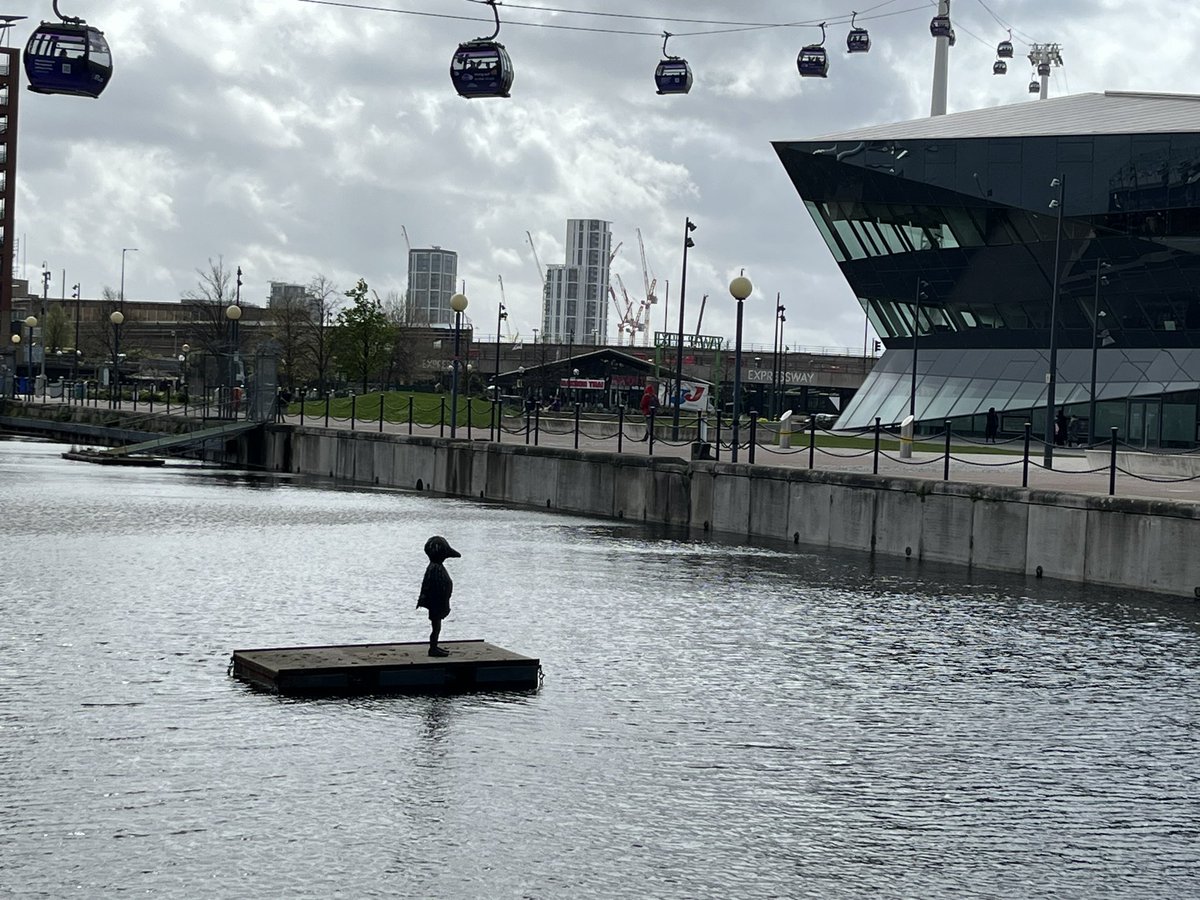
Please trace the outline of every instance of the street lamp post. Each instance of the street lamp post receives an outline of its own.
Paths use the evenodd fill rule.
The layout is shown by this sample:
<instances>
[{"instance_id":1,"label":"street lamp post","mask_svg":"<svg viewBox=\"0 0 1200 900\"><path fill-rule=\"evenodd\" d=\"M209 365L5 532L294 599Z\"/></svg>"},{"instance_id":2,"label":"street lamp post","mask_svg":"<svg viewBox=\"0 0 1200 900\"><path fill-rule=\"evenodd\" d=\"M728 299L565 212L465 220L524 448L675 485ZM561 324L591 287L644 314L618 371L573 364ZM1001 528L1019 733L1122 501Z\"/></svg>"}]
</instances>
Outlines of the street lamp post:
<instances>
[{"instance_id":1,"label":"street lamp post","mask_svg":"<svg viewBox=\"0 0 1200 900\"><path fill-rule=\"evenodd\" d=\"M736 300L735 361L731 452L731 459L735 464L738 460L739 438L739 426L741 399L742 338L743 316L743 303L751 294L753 289L752 282L742 274L730 281L729 289L732 297Z\"/></svg>"},{"instance_id":2,"label":"street lamp post","mask_svg":"<svg viewBox=\"0 0 1200 900\"><path fill-rule=\"evenodd\" d=\"M785 384L783 376L784 369L782 357L783 341L783 326L786 321L784 313L786 308L781 303L781 294L777 291L777 301L775 315L775 342L773 346L773 363L771 397L771 411L775 417L782 415L783 408L782 395Z\"/></svg>"},{"instance_id":3,"label":"street lamp post","mask_svg":"<svg viewBox=\"0 0 1200 900\"><path fill-rule=\"evenodd\" d=\"M78 282L73 287L73 296L75 308L74 337L74 348L75 352L73 361L72 372L72 381L78 381L78 363L80 355L79 341L80 321L80 299L81 287Z\"/></svg>"},{"instance_id":4,"label":"street lamp post","mask_svg":"<svg viewBox=\"0 0 1200 900\"><path fill-rule=\"evenodd\" d=\"M26 349L27 363L27 395L32 398L34 394L34 361L33 357L34 339L33 332L39 321L35 316L31 315L24 320L24 323L27 327L28 340Z\"/></svg>"},{"instance_id":5,"label":"street lamp post","mask_svg":"<svg viewBox=\"0 0 1200 900\"><path fill-rule=\"evenodd\" d=\"M680 289L678 327L676 348L676 365L674 399L672 415L672 440L679 441L680 410L682 399L682 369L687 263L688 249L695 245L690 235L697 227L689 218L685 218L685 224L682 269Z\"/></svg>"},{"instance_id":6,"label":"street lamp post","mask_svg":"<svg viewBox=\"0 0 1200 900\"><path fill-rule=\"evenodd\" d=\"M919 328L922 300L928 298L926 291L929 287L928 283L918 278L915 297L912 352L909 415L913 418L915 427L915 399L917 387L917 371Z\"/></svg>"},{"instance_id":7,"label":"street lamp post","mask_svg":"<svg viewBox=\"0 0 1200 900\"><path fill-rule=\"evenodd\" d=\"M468 305L468 299L463 293L455 293L450 300L450 305L455 314L454 325L454 353L452 367L452 381L451 426L451 439L456 436L457 421L460 359L460 339L462 315Z\"/></svg>"},{"instance_id":8,"label":"street lamp post","mask_svg":"<svg viewBox=\"0 0 1200 900\"><path fill-rule=\"evenodd\" d=\"M13 333L10 339L13 349L13 367L12 372L13 378L12 395L15 399L17 392L17 381L19 376L18 359L18 352L21 339L19 333ZM0 388L0 396L4 393ZM7 374L7 370L5 370L5 375ZM6 383L6 376L4 380Z\"/></svg>"},{"instance_id":9,"label":"street lamp post","mask_svg":"<svg viewBox=\"0 0 1200 900\"><path fill-rule=\"evenodd\" d=\"M108 316L113 327L113 372L110 381L110 407L114 408L118 405L120 396L119 391L120 370L119 361L120 330L125 318L119 309L114 311Z\"/></svg>"},{"instance_id":10,"label":"street lamp post","mask_svg":"<svg viewBox=\"0 0 1200 900\"><path fill-rule=\"evenodd\" d=\"M1047 469L1053 468L1057 354L1057 309L1060 287L1060 265L1064 210L1065 174L1061 174L1050 182L1050 186L1057 189L1057 197L1050 202L1050 207L1057 209L1057 219L1050 315L1049 370L1047 380L1047 404L1045 425L1044 464Z\"/></svg>"},{"instance_id":11,"label":"street lamp post","mask_svg":"<svg viewBox=\"0 0 1200 900\"><path fill-rule=\"evenodd\" d=\"M1104 270L1111 268L1110 264L1101 260L1097 260L1095 278L1092 324L1091 365L1089 403L1088 444L1090 448L1095 442L1096 391L1097 369L1097 359L1100 317L1106 315L1099 310L1100 285L1109 283L1107 277L1102 274Z\"/></svg>"},{"instance_id":12,"label":"street lamp post","mask_svg":"<svg viewBox=\"0 0 1200 900\"><path fill-rule=\"evenodd\" d=\"M495 389L495 396L492 398L498 400L500 395L499 385L499 381L501 358L501 338L500 334L503 321L507 320L508 316L504 302L501 300L498 306L498 312L496 342L496 360L494 381Z\"/></svg>"},{"instance_id":13,"label":"street lamp post","mask_svg":"<svg viewBox=\"0 0 1200 900\"><path fill-rule=\"evenodd\" d=\"M239 346L239 324L242 313L242 309L237 302L228 306L225 311L225 315L230 324L230 358L227 402L229 411L233 418L237 419L238 411L234 398L237 376L237 357Z\"/></svg>"},{"instance_id":14,"label":"street lamp post","mask_svg":"<svg viewBox=\"0 0 1200 900\"><path fill-rule=\"evenodd\" d=\"M48 291L51 279L51 272L44 268L42 273L43 289L41 308L41 314L43 322L45 322L47 313ZM45 340L43 348L41 360L39 368L39 372L42 377L44 386L45 380L45 369L46 363L45 348ZM45 389L43 386L43 393Z\"/></svg>"}]
</instances>

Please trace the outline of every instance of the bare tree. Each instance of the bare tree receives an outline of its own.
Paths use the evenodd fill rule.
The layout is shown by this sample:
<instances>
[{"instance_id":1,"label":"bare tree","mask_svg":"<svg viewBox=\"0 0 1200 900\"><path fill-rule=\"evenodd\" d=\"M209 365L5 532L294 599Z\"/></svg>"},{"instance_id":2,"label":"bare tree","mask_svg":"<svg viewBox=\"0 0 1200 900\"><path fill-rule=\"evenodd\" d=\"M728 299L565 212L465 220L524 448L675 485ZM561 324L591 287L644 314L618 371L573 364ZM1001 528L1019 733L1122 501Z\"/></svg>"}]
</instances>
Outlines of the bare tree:
<instances>
[{"instance_id":1,"label":"bare tree","mask_svg":"<svg viewBox=\"0 0 1200 900\"><path fill-rule=\"evenodd\" d=\"M280 345L281 380L289 389L293 389L304 378L307 361L307 344L312 325L312 319L315 314L311 296L307 294L300 296L289 295L276 299L271 305L271 317L274 323L273 336Z\"/></svg>"},{"instance_id":2,"label":"bare tree","mask_svg":"<svg viewBox=\"0 0 1200 900\"><path fill-rule=\"evenodd\" d=\"M324 394L327 388L327 380L333 360L333 321L340 294L332 281L322 274L316 274L307 287L311 313L303 340L304 350L315 374L320 393Z\"/></svg>"},{"instance_id":3,"label":"bare tree","mask_svg":"<svg viewBox=\"0 0 1200 900\"><path fill-rule=\"evenodd\" d=\"M183 303L190 319L189 338L194 349L211 354L228 353L232 339L232 326L224 311L234 298L230 288L232 273L224 266L223 257L218 256L216 261L209 257L207 270L196 269L199 278L197 289L184 294Z\"/></svg>"},{"instance_id":4,"label":"bare tree","mask_svg":"<svg viewBox=\"0 0 1200 900\"><path fill-rule=\"evenodd\" d=\"M420 323L414 321L410 304L397 291L391 290L383 300L381 305L393 329L392 349L386 371L386 381L390 384L411 384L417 355L417 342L416 328Z\"/></svg>"}]
</instances>

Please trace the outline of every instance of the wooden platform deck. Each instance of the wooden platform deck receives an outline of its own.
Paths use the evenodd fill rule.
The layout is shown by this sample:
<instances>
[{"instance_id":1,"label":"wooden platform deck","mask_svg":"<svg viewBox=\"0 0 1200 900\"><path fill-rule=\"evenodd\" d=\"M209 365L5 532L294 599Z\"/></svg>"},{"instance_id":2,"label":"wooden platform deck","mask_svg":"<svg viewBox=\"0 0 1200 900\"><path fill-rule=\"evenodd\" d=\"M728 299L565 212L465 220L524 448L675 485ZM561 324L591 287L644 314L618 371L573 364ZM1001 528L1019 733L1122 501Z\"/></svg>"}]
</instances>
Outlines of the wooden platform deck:
<instances>
[{"instance_id":1,"label":"wooden platform deck","mask_svg":"<svg viewBox=\"0 0 1200 900\"><path fill-rule=\"evenodd\" d=\"M480 691L536 689L540 681L540 661L479 640L440 642L452 654L447 657L429 657L427 642L294 647L234 650L230 666L233 677L257 687L287 695L388 693L451 693Z\"/></svg>"},{"instance_id":2,"label":"wooden platform deck","mask_svg":"<svg viewBox=\"0 0 1200 900\"><path fill-rule=\"evenodd\" d=\"M162 467L166 460L159 458L113 456L101 451L85 449L68 451L61 454L62 458L67 460L87 462L102 465L114 465L140 467Z\"/></svg>"}]
</instances>

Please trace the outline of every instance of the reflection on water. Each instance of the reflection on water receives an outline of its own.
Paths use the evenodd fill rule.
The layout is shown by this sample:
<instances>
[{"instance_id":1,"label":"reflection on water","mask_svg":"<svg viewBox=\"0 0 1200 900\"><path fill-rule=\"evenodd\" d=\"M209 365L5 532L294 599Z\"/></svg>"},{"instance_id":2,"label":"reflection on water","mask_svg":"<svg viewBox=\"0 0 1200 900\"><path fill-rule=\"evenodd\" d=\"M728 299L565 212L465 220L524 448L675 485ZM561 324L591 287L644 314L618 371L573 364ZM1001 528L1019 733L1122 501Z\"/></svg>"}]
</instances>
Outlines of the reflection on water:
<instances>
[{"instance_id":1,"label":"reflection on water","mask_svg":"<svg viewBox=\"0 0 1200 900\"><path fill-rule=\"evenodd\" d=\"M398 492L361 491L194 467L116 470L61 461L57 445L0 441L0 829L0 895L38 896L527 897L1189 896L1197 893L1197 658L1200 645L1196 607L1180 601L770 545L745 546L650 529ZM447 534L464 556L449 563L457 587L444 638L477 637L541 658L548 677L540 693L447 697L287 700L255 692L225 675L234 647L424 639L428 627L414 608L426 536Z\"/></svg>"}]
</instances>

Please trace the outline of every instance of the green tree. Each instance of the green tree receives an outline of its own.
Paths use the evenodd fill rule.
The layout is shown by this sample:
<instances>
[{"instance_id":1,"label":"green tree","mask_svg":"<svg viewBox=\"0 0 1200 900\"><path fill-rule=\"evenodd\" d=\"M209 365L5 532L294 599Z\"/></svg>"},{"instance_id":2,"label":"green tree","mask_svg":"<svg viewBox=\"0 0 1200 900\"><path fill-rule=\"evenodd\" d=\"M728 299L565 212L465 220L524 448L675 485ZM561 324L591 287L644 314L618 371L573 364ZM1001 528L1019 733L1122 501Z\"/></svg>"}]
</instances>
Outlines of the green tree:
<instances>
[{"instance_id":1,"label":"green tree","mask_svg":"<svg viewBox=\"0 0 1200 900\"><path fill-rule=\"evenodd\" d=\"M360 278L354 288L346 291L345 295L352 301L352 305L337 314L334 336L334 353L340 365L361 384L363 393L368 392L371 379L379 376L390 361L395 339L395 329L378 301L368 298L369 288L364 279Z\"/></svg>"}]
</instances>

